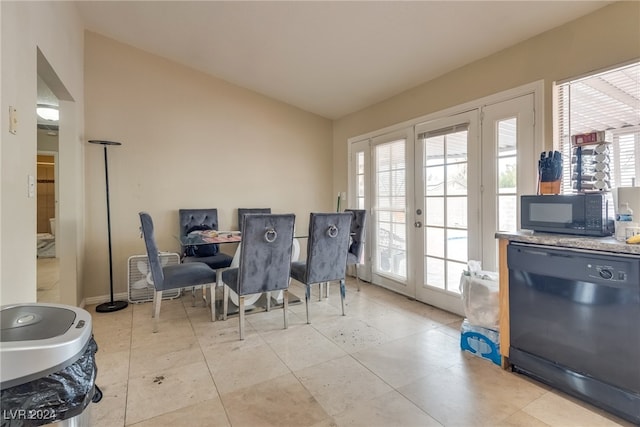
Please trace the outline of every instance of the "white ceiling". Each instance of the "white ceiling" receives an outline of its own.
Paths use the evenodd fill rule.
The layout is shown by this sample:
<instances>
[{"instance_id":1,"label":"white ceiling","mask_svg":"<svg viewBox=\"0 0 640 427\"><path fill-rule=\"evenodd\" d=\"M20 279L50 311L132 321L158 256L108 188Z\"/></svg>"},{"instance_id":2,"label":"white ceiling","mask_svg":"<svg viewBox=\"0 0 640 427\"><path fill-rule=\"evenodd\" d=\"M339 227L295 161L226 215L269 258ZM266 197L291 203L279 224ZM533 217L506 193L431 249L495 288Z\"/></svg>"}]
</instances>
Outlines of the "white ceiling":
<instances>
[{"instance_id":1,"label":"white ceiling","mask_svg":"<svg viewBox=\"0 0 640 427\"><path fill-rule=\"evenodd\" d=\"M608 1L451 1L227 1L79 1L77 5L87 29L155 54L168 58L238 85L331 119L339 118L395 95L471 62L496 52L593 11L612 2Z\"/></svg>"}]
</instances>

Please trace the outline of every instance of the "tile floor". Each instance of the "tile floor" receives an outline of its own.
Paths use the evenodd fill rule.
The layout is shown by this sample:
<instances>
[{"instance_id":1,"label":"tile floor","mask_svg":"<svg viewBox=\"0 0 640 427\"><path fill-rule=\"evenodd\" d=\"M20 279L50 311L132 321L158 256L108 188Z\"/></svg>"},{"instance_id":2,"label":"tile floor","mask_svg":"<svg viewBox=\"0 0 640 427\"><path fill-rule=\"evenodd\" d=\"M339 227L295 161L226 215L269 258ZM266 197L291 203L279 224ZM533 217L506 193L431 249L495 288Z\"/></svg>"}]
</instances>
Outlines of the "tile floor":
<instances>
[{"instance_id":1,"label":"tile floor","mask_svg":"<svg viewBox=\"0 0 640 427\"><path fill-rule=\"evenodd\" d=\"M37 258L37 301L41 303L60 303L59 280L59 258Z\"/></svg>"},{"instance_id":2,"label":"tile floor","mask_svg":"<svg viewBox=\"0 0 640 427\"><path fill-rule=\"evenodd\" d=\"M96 313L94 305L86 308L93 316L94 335L99 346L97 383L104 393L103 401L91 406L92 426L313 426L317 427L342 426L598 426L631 425L602 411L519 375L504 371L492 363L459 350L460 317L368 284L358 293L350 280L347 292L346 317L340 316L340 301L337 286L333 285L330 299L321 301L312 296L310 325L305 324L305 304L289 305L289 328L283 331L282 310L247 315L246 340L238 341L238 317L212 323L202 303L192 308L190 295L162 303L160 332L151 333L150 303L132 305L116 313ZM290 292L303 297L303 287L293 283Z\"/></svg>"}]
</instances>

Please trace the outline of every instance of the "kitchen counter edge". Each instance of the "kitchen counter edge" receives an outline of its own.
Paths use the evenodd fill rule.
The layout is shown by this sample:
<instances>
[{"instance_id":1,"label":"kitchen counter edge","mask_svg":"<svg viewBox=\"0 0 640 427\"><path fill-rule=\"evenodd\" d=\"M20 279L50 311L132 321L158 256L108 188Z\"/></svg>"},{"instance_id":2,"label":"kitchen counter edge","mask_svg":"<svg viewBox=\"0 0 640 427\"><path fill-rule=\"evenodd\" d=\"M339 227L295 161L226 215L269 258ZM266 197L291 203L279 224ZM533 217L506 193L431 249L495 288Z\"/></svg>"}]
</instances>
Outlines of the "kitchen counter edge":
<instances>
[{"instance_id":1,"label":"kitchen counter edge","mask_svg":"<svg viewBox=\"0 0 640 427\"><path fill-rule=\"evenodd\" d=\"M640 244L628 244L616 240L612 237L595 237L548 233L528 231L520 231L516 232L499 232L495 234L495 238L510 240L508 241L569 248L602 251L619 254L627 254L640 255Z\"/></svg>"}]
</instances>

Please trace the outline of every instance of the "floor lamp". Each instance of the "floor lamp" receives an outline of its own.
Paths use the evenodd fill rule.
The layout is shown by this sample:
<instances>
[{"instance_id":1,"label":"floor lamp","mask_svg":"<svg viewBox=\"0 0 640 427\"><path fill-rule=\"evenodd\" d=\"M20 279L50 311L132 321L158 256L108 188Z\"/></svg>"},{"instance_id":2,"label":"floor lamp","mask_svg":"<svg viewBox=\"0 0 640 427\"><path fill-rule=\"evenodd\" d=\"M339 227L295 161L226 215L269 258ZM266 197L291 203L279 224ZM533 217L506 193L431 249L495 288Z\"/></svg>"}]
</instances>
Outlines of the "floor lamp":
<instances>
[{"instance_id":1,"label":"floor lamp","mask_svg":"<svg viewBox=\"0 0 640 427\"><path fill-rule=\"evenodd\" d=\"M110 212L109 189L108 164L107 157L107 146L111 145L116 146L123 145L119 142L102 140L89 140L88 143L103 145L104 151L105 176L106 188L107 225L108 233L109 266L110 292L110 301L100 304L96 308L96 312L114 312L126 308L129 304L125 301L114 301L113 284L113 273L112 254L111 231Z\"/></svg>"}]
</instances>

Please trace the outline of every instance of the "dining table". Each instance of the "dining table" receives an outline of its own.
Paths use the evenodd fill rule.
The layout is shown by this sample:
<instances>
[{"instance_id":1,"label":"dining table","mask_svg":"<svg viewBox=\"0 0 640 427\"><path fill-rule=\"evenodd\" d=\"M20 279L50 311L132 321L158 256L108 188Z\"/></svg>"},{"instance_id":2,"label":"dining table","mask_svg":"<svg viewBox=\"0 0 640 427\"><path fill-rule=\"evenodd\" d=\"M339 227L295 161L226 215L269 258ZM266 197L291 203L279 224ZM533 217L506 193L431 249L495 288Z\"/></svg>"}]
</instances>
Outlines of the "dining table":
<instances>
[{"instance_id":1,"label":"dining table","mask_svg":"<svg viewBox=\"0 0 640 427\"><path fill-rule=\"evenodd\" d=\"M207 230L197 230L189 233L178 238L183 246L195 245L212 244L239 243L242 235L240 231L229 231Z\"/></svg>"},{"instance_id":2,"label":"dining table","mask_svg":"<svg viewBox=\"0 0 640 427\"><path fill-rule=\"evenodd\" d=\"M195 246L207 244L224 244L239 243L243 240L241 231L209 230L196 230L182 236L177 237L183 247L194 245ZM245 310L247 313L262 308L266 308L266 294L263 299L263 294L253 294L245 297ZM300 245L298 240L308 236L299 235L301 236L294 236L292 251L292 262L297 261L300 253ZM237 314L238 310L239 300L238 295L231 289L229 293L230 299L234 306L229 308L228 314ZM238 244L234 254L233 259L229 268L238 268L242 246ZM275 293L271 293L272 306L277 306L283 304L283 291ZM300 298L289 292L289 304L295 304L301 302ZM222 268L217 271L218 282L217 287L221 286ZM221 298L216 298L217 292L213 292L214 303L221 305L222 303ZM216 313L221 313L221 311L216 308Z\"/></svg>"}]
</instances>

